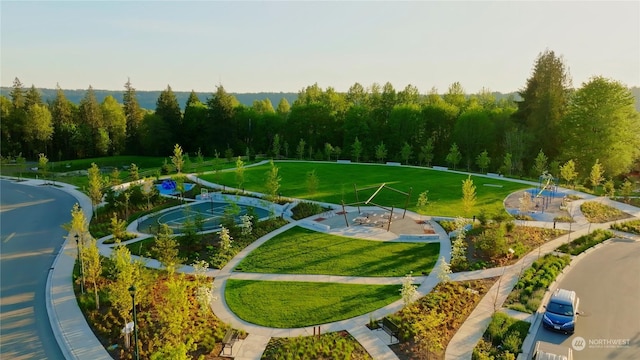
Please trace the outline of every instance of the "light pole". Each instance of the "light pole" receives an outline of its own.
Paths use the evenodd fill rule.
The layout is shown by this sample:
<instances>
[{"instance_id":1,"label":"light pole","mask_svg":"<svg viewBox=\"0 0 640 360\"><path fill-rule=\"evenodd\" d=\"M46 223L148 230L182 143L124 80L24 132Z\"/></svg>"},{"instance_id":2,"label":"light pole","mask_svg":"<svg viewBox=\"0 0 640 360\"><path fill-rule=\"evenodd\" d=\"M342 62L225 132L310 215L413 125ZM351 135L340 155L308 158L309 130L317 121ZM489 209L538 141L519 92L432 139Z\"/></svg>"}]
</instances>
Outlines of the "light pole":
<instances>
[{"instance_id":1,"label":"light pole","mask_svg":"<svg viewBox=\"0 0 640 360\"><path fill-rule=\"evenodd\" d=\"M81 293L84 294L84 281L83 264L79 242L79 236L76 232L75 237L77 248L78 264L80 268L81 281L80 285L81 289Z\"/></svg>"},{"instance_id":2,"label":"light pole","mask_svg":"<svg viewBox=\"0 0 640 360\"><path fill-rule=\"evenodd\" d=\"M137 319L135 301L135 295L136 289L134 285L131 285L128 290L131 296L132 300L133 321L134 323L134 348L135 360L139 360L138 345Z\"/></svg>"}]
</instances>

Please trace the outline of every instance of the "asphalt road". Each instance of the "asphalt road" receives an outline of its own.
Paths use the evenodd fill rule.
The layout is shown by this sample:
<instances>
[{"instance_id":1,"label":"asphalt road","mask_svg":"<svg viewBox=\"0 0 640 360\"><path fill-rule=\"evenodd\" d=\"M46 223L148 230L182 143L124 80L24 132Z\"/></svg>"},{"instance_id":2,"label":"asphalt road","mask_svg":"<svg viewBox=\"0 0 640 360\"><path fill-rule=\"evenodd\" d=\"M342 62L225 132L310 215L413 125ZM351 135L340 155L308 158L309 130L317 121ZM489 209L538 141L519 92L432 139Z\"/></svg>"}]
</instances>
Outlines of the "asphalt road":
<instances>
[{"instance_id":1,"label":"asphalt road","mask_svg":"<svg viewBox=\"0 0 640 360\"><path fill-rule=\"evenodd\" d=\"M579 310L581 314L577 320L575 334L570 336L551 332L540 327L536 335L536 341L540 340L574 348L573 353L576 360L590 359L599 360L613 359L618 360L636 360L640 358L640 242L636 242L617 239L615 243L606 245L588 254L575 265L559 283L559 287L576 291L580 300ZM584 338L584 348L580 349L580 341L579 337Z\"/></svg>"},{"instance_id":2,"label":"asphalt road","mask_svg":"<svg viewBox=\"0 0 640 360\"><path fill-rule=\"evenodd\" d=\"M49 186L24 186L0 179L0 345L0 359L64 359L52 332L46 310L45 295L45 286L49 270L56 255L64 241L65 232L61 225L70 221L72 207L76 199L64 192Z\"/></svg>"}]
</instances>

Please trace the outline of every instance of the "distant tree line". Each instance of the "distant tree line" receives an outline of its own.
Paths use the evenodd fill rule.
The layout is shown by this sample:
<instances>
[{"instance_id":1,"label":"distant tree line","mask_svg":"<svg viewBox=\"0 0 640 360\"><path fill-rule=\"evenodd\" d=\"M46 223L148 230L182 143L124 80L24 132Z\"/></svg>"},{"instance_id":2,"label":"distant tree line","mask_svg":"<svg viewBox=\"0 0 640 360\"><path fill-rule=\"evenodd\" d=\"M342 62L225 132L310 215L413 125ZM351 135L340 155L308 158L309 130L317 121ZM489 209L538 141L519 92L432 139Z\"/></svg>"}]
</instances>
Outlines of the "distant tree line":
<instances>
[{"instance_id":1,"label":"distant tree line","mask_svg":"<svg viewBox=\"0 0 640 360\"><path fill-rule=\"evenodd\" d=\"M331 87L324 89L315 84L302 89L292 104L283 97L275 107L269 99L255 100L251 106L243 105L220 84L208 99L202 100L192 91L183 110L170 86L160 93L153 111L140 108L135 88L129 80L125 85L121 103L109 95L100 104L90 86L78 105L69 101L59 87L54 99L45 104L36 88L25 89L17 77L8 97L0 96L2 156L36 158L42 152L55 161L79 158L127 154L134 155L169 156L177 143L186 153L228 157L264 155L274 158L293 158L319 160L393 161L417 165L442 165L454 168L536 177L548 172L559 178L561 167L571 161L579 178L587 178L594 163L599 162L606 177L613 178L640 168L640 118L630 89L617 81L595 76L578 88L573 88L567 65L552 50L540 53L518 99L513 97L497 100L488 89L467 96L461 84L455 81L442 95L434 88L424 95L412 84L398 91L388 82L381 86L375 83L367 88L356 82L346 93L339 93Z\"/></svg>"}]
</instances>

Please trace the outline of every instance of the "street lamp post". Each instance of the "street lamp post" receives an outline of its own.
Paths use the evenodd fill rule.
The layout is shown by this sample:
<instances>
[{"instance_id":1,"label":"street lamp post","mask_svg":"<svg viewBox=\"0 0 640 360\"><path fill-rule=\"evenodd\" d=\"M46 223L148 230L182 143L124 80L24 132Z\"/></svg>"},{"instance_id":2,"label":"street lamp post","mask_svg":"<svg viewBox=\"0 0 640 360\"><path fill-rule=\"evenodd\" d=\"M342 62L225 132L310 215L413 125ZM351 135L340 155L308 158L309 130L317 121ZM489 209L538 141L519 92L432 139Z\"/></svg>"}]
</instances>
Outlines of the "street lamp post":
<instances>
[{"instance_id":1,"label":"street lamp post","mask_svg":"<svg viewBox=\"0 0 640 360\"><path fill-rule=\"evenodd\" d=\"M134 348L135 360L139 360L138 343L137 317L136 312L135 299L135 295L136 289L134 285L131 285L128 290L131 296L132 300L133 321L134 323Z\"/></svg>"},{"instance_id":2,"label":"street lamp post","mask_svg":"<svg viewBox=\"0 0 640 360\"><path fill-rule=\"evenodd\" d=\"M84 279L83 264L79 242L79 236L76 232L75 237L75 239L77 247L77 250L78 264L80 268L81 281L80 285L81 289L81 293L84 294Z\"/></svg>"}]
</instances>

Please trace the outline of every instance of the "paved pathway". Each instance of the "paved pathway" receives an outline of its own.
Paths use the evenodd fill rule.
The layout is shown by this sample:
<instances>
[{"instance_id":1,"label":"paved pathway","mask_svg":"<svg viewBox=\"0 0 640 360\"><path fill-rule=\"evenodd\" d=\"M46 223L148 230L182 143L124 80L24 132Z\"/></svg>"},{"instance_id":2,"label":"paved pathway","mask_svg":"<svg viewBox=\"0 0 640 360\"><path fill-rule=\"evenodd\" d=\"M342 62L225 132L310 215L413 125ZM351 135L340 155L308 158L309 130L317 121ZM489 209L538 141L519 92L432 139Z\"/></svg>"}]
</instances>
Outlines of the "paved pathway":
<instances>
[{"instance_id":1,"label":"paved pathway","mask_svg":"<svg viewBox=\"0 0 640 360\"><path fill-rule=\"evenodd\" d=\"M579 210L580 201L570 202L570 213L578 223L572 224L557 224L561 228L570 228L573 232L545 244L525 256L516 264L507 267L451 274L451 280L456 281L502 276L501 280L496 282L455 335L446 350L446 359L470 359L473 348L484 332L494 311L499 309L515 284L521 269L526 268L540 256L554 251L557 246L597 228L607 228L610 224L588 224ZM232 271L242 258L273 236L297 225L306 226L302 220L290 224L256 241L231 260L222 270L210 270L207 275L215 277L214 290L217 301L212 302L212 308L220 319L248 332L249 336L234 350L236 359L259 359L270 337L286 337L313 334L313 327L290 329L274 329L254 325L237 318L227 307L223 294L226 280L230 278L245 279L328 282L375 284L401 284L401 278L367 278L320 275L300 275L236 273ZM49 317L57 339L69 359L110 359L108 353L94 337L85 335L92 333L78 307L65 300L74 293L68 278L74 263L75 243L67 241L64 248L64 256L58 256L47 289L50 302ZM402 304L400 300L373 312L350 319L321 325L322 332L347 330L361 343L374 359L398 359L378 335L365 327L371 317L379 318L402 309ZM369 229L358 232L357 226L341 230L331 228L330 232L350 236L357 236L380 241L394 241L386 231L378 232ZM65 184L58 184L62 190L70 192L77 198L83 209L87 220L91 218L91 203L87 197L72 186ZM418 291L421 297L429 293L438 282L433 270L430 275L415 278L420 284ZM438 228L441 256L450 261L450 242L443 230ZM618 208L636 217L640 217L640 209L603 198L597 200ZM111 246L100 244L101 254L108 256L111 251ZM550 227L550 223L526 222L528 226ZM157 267L161 265L155 260L146 259L148 267ZM137 222L128 226L128 231L137 233ZM31 180L24 185L40 185L43 181ZM193 272L193 267L183 266L178 271ZM513 314L520 318L526 318L525 314ZM591 200L595 197L580 195ZM571 194L572 190L562 189ZM637 240L638 236L628 236ZM143 237L148 235L138 233Z\"/></svg>"}]
</instances>

